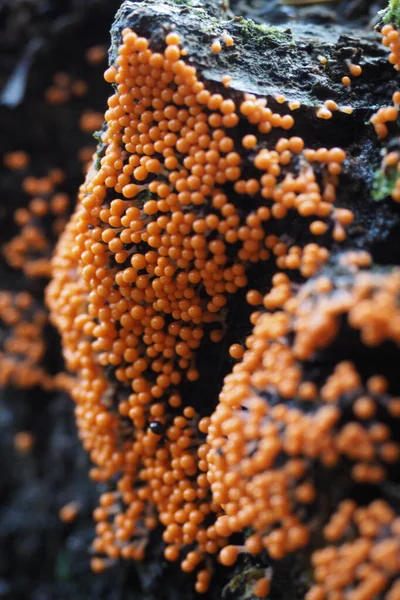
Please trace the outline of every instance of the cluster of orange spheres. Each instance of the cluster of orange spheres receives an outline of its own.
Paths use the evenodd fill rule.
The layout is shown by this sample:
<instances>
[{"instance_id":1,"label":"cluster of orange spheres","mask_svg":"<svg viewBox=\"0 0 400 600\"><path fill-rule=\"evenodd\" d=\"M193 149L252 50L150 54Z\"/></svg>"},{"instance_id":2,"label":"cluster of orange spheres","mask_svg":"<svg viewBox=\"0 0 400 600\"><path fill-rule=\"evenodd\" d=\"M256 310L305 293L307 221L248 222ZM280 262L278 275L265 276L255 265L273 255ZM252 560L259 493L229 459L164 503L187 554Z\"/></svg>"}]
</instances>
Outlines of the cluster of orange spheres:
<instances>
[{"instance_id":1,"label":"cluster of orange spheres","mask_svg":"<svg viewBox=\"0 0 400 600\"><path fill-rule=\"evenodd\" d=\"M40 309L31 294L24 292L17 293L0 291L0 320L3 334L0 349L0 386L15 384L22 388L29 388L39 385L48 388L51 384L51 379L40 365L44 357L46 349L44 338L44 328L47 322L47 315L45 311Z\"/></svg>"},{"instance_id":2,"label":"cluster of orange spheres","mask_svg":"<svg viewBox=\"0 0 400 600\"><path fill-rule=\"evenodd\" d=\"M388 23L383 26L381 30L382 38L382 44L390 49L390 53L388 59L391 64L393 65L396 70L400 70L400 34L397 28L393 25Z\"/></svg>"},{"instance_id":3,"label":"cluster of orange spheres","mask_svg":"<svg viewBox=\"0 0 400 600\"><path fill-rule=\"evenodd\" d=\"M13 152L6 156L5 164L12 170L21 170L23 175L22 189L30 198L28 205L17 209L14 213L14 221L19 231L10 241L3 245L3 255L10 266L21 271L30 278L50 278L51 268L50 261L55 241L66 224L70 200L67 194L56 189L64 181L64 172L59 169L53 169L45 177L34 177L25 172L29 161L28 156L21 152Z\"/></svg>"},{"instance_id":4,"label":"cluster of orange spheres","mask_svg":"<svg viewBox=\"0 0 400 600\"><path fill-rule=\"evenodd\" d=\"M27 152L19 150L6 153L3 159L3 165L21 179L21 192L29 197L21 208L14 211L14 222L18 231L2 248L2 252L8 264L13 268L21 271L30 279L45 279L50 277L51 271L50 261L56 241L66 225L70 209L70 197L61 190L67 175L61 168L52 168L46 175L38 177L33 175L34 168L31 164L31 157ZM84 80L75 79L67 72L58 72L54 75L53 84L45 93L46 104L55 105L68 103L73 97L84 97L88 90L88 85ZM104 115L86 107L82 109L78 125L80 130L89 135L102 127ZM104 61L106 56L105 48L101 46L91 46L86 53L86 62L90 65L97 65ZM95 151L95 146L84 146L78 150L78 157L84 166L84 172Z\"/></svg>"},{"instance_id":5,"label":"cluster of orange spheres","mask_svg":"<svg viewBox=\"0 0 400 600\"><path fill-rule=\"evenodd\" d=\"M44 358L46 345L44 328L48 320L42 297L45 284L51 273L51 258L55 244L69 217L70 209L70 199L63 189L68 175L62 168L48 168L47 174L38 176L38 168L36 157L23 150L14 150L4 154L2 162L12 180L17 182L23 202L15 201L22 206L14 211L10 239L2 245L1 250L7 264L24 275L27 282L26 287L35 290L35 298L28 292L0 291L2 342L0 358L0 380L3 385L19 386L24 388L40 386L46 389L57 387L65 388L69 379L66 374L51 375L45 371ZM45 93L46 103L52 105L67 103L75 97L84 97L88 91L88 84L65 72L57 72L54 76L52 85ZM83 106L78 125L86 133L91 134L102 126L103 115ZM91 46L86 53L86 62L90 65L98 65L106 59L106 49L102 46ZM92 159L95 145L78 148L78 159L84 166Z\"/></svg>"},{"instance_id":6,"label":"cluster of orange spheres","mask_svg":"<svg viewBox=\"0 0 400 600\"><path fill-rule=\"evenodd\" d=\"M365 599L385 598L385 600L397 600L400 596L400 580L398 576L400 568L400 521L395 512L386 502L378 500L364 507L357 507L354 502L346 501L342 503L325 528L325 537L331 544L315 552L312 559L316 583L306 595L306 600L322 600L347 596L358 600Z\"/></svg>"},{"instance_id":7,"label":"cluster of orange spheres","mask_svg":"<svg viewBox=\"0 0 400 600\"><path fill-rule=\"evenodd\" d=\"M249 303L268 309L255 311L251 318L254 328L247 340L242 360L226 378L219 403L208 424L208 474L213 500L225 510L215 523L216 531L228 537L248 527L254 530L243 546L228 546L220 554L223 564L233 564L241 551L258 554L265 550L272 559L278 560L309 543L313 532L316 504L321 493L315 474L317 466L332 472L342 463L353 481L365 484L379 484L387 478L387 469L399 464L400 444L387 423L392 420L398 429L400 414L400 397L390 395L388 380L380 374L372 375L364 384L355 364L335 359L331 370L319 385L307 377L307 367L317 352L330 347L350 327L360 332L360 344L366 347L379 347L386 339L399 344L400 311L398 305L400 294L400 272L377 274L362 272L332 277L320 276L306 283L297 295L292 295L290 282L285 274L274 275L272 290L263 297L257 291L248 292ZM375 587L349 579L345 585L353 585L355 598L375 599ZM337 519L326 526L327 540L337 539L347 532L347 523ZM308 600L323 600L331 597L318 586L307 595ZM388 590L393 578L387 577L379 590ZM334 538L335 526L340 521L339 536ZM397 533L393 535L398 549L400 541ZM331 588L327 577L326 590L336 589L333 583ZM332 560L332 570L341 569Z\"/></svg>"},{"instance_id":8,"label":"cluster of orange spheres","mask_svg":"<svg viewBox=\"0 0 400 600\"><path fill-rule=\"evenodd\" d=\"M371 123L373 124L375 131L380 138L385 138L388 134L388 128L387 123L396 122L398 117L398 109L400 102L400 91L396 91L393 95L393 105L385 107L379 108L377 112L371 117Z\"/></svg>"},{"instance_id":9,"label":"cluster of orange spheres","mask_svg":"<svg viewBox=\"0 0 400 600\"><path fill-rule=\"evenodd\" d=\"M389 122L397 122L400 102L400 91L396 91L393 95L393 105L391 106L381 108L371 117L371 121L379 138L385 138L388 134L388 128L386 124ZM397 71L400 69L400 33L397 28L390 24L386 24L382 28L380 33L382 34L382 44L390 48L389 61Z\"/></svg>"},{"instance_id":10,"label":"cluster of orange spheres","mask_svg":"<svg viewBox=\"0 0 400 600\"><path fill-rule=\"evenodd\" d=\"M391 196L394 201L400 203L400 171L399 152L395 150L393 151L384 151L384 156L382 160L380 172L382 177L394 182L391 192ZM386 122L397 122L400 100L400 91L396 91L392 96L393 105L381 108L371 117L371 122L374 126L375 130L379 137L383 138L387 136L389 132Z\"/></svg>"},{"instance_id":11,"label":"cluster of orange spheres","mask_svg":"<svg viewBox=\"0 0 400 600\"><path fill-rule=\"evenodd\" d=\"M115 90L108 102L102 139L104 152L89 170L74 213L60 239L52 263L52 280L46 294L52 321L60 332L67 368L77 376L69 390L75 402L80 439L95 465L90 475L99 482L116 481L115 487L102 495L94 516L97 524L92 567L98 572L118 558L143 559L151 530L162 525L166 560L179 561L184 572L196 571L196 592L207 593L213 569L212 555L225 565L233 565L241 551L256 555L266 550L276 560L308 544L312 531L300 508L312 506L318 491L312 479L312 467L317 461L328 468L345 459L352 463L352 475L356 481L377 482L384 477L386 465L398 461L398 448L388 428L374 417L379 403L393 416L399 417L399 400L390 395L384 377L371 377L364 386L354 364L340 362L321 387L303 378L301 362L320 348L327 347L340 332L340 316L348 316L350 326L361 331L366 344L379 344L382 339L397 339L399 275L364 282L361 278L342 296L328 279L317 279L296 298L287 275L275 274L272 290L265 296L251 290L247 301L261 309L252 315L253 334L246 341L246 350L235 344L230 355L241 360L226 380L214 415L202 418L180 395L181 382L196 382L202 375L195 360L202 340L221 341L228 306L234 294L246 286L248 265L273 259L279 268L298 270L305 277L313 276L329 257L329 251L311 240L326 233L336 241L343 241L354 216L350 210L335 208L336 191L346 155L340 148L306 148L302 137L284 135L295 126L293 116L274 113L261 97L210 92L193 67L184 61L178 33L167 34L163 53L152 51L148 40L125 28L115 63L104 74ZM311 242L304 247L291 245L273 233L273 224L289 216L306 220ZM341 424L340 398L349 393L354 405L354 420ZM242 547L230 544L230 536L250 526L254 529ZM309 404L312 410L306 415L284 403L291 396ZM270 581L264 577L255 584L254 593L259 597L268 595ZM268 142L271 130L283 131L277 142ZM264 392L276 394L280 402L270 403ZM313 303L314 294L322 294L323 300ZM252 131L238 140L239 130ZM372 600L373 594L356 597Z\"/></svg>"}]
</instances>

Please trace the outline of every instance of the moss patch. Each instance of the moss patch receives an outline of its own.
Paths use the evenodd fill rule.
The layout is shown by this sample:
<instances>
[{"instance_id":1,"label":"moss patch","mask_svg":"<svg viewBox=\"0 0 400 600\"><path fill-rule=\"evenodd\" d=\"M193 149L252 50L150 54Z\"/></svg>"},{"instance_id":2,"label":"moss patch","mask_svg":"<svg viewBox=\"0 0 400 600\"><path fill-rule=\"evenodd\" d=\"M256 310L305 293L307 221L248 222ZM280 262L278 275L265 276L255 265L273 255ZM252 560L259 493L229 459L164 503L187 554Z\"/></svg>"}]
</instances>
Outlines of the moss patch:
<instances>
[{"instance_id":1,"label":"moss patch","mask_svg":"<svg viewBox=\"0 0 400 600\"><path fill-rule=\"evenodd\" d=\"M259 24L250 19L241 18L237 23L240 31L243 36L243 39L256 40L261 38L265 40L266 39L271 42L277 44L294 44L293 38L290 32L283 30L282 28L270 26L266 24Z\"/></svg>"},{"instance_id":2,"label":"moss patch","mask_svg":"<svg viewBox=\"0 0 400 600\"><path fill-rule=\"evenodd\" d=\"M224 590L224 595L231 594L235 594L235 596L239 596L241 600L254 600L255 598L253 591L255 583L261 578L265 577L265 569L252 566L248 566L232 578Z\"/></svg>"},{"instance_id":3,"label":"moss patch","mask_svg":"<svg viewBox=\"0 0 400 600\"><path fill-rule=\"evenodd\" d=\"M377 170L375 174L372 192L372 198L376 201L381 201L385 199L390 196L394 189L396 183L397 177L397 168L391 168L384 172L380 169Z\"/></svg>"},{"instance_id":4,"label":"moss patch","mask_svg":"<svg viewBox=\"0 0 400 600\"><path fill-rule=\"evenodd\" d=\"M396 27L400 27L400 0L390 0L388 6L386 10L382 12L382 19L384 23L389 23L395 25Z\"/></svg>"}]
</instances>

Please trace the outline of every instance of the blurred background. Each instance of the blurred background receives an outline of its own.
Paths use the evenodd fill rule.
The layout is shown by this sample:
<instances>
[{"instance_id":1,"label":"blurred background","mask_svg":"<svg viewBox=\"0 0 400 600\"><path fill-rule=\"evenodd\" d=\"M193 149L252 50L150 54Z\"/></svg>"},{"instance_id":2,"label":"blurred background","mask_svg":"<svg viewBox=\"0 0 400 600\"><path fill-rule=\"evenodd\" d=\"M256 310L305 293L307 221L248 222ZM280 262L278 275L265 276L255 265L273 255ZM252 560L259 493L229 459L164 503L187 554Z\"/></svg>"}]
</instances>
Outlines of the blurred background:
<instances>
[{"instance_id":1,"label":"blurred background","mask_svg":"<svg viewBox=\"0 0 400 600\"><path fill-rule=\"evenodd\" d=\"M106 66L110 24L120 4L119 0L89 1L3 0L0 4L0 392L0 598L9 600L108 599L133 598L135 574L123 565L100 576L91 573L89 548L93 533L92 511L95 506L97 493L88 477L90 465L77 437L72 402L64 393L54 390L54 375L63 369L57 336L48 323L43 303L43 294L49 272L49 260L58 234L72 209L77 190L96 144L92 133L101 127L108 90L102 76Z\"/></svg>"}]
</instances>

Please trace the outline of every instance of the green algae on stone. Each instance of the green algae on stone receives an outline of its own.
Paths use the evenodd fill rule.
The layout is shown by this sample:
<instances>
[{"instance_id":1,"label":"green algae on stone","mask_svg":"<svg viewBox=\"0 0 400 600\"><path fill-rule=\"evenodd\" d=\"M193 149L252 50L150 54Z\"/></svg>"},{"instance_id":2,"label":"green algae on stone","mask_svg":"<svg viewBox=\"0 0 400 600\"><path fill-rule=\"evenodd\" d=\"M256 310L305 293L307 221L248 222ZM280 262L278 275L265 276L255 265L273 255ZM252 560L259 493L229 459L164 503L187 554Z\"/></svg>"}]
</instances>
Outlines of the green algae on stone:
<instances>
[{"instance_id":1,"label":"green algae on stone","mask_svg":"<svg viewBox=\"0 0 400 600\"><path fill-rule=\"evenodd\" d=\"M294 45L293 37L289 28L285 30L280 27L272 26L262 23L262 24L254 22L252 19L247 19L242 17L235 20L236 26L242 35L244 40L247 38L254 40L259 38L261 41L267 39L276 44L289 44Z\"/></svg>"},{"instance_id":2,"label":"green algae on stone","mask_svg":"<svg viewBox=\"0 0 400 600\"><path fill-rule=\"evenodd\" d=\"M392 167L386 170L386 172L379 168L375 173L375 175L372 190L372 198L376 201L382 201L389 197L392 193L395 187L398 174L397 169L398 168Z\"/></svg>"},{"instance_id":3,"label":"green algae on stone","mask_svg":"<svg viewBox=\"0 0 400 600\"><path fill-rule=\"evenodd\" d=\"M266 573L271 569L266 569L249 565L246 567L233 577L225 587L223 593L224 597L230 594L240 595L240 600L254 600L255 597L253 592L254 586L258 580L266 576Z\"/></svg>"},{"instance_id":4,"label":"green algae on stone","mask_svg":"<svg viewBox=\"0 0 400 600\"><path fill-rule=\"evenodd\" d=\"M389 0L389 4L387 8L383 11L381 11L382 21L386 23L395 25L396 27L400 27L400 0Z\"/></svg>"}]
</instances>

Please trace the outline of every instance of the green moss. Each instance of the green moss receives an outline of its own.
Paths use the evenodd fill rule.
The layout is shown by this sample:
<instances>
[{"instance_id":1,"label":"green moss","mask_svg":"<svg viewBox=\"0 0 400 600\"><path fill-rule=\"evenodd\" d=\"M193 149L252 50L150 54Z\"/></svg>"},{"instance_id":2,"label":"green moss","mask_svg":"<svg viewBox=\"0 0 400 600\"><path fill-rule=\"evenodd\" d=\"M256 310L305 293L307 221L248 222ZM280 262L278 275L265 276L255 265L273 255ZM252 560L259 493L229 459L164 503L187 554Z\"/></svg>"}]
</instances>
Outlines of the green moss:
<instances>
[{"instance_id":1,"label":"green moss","mask_svg":"<svg viewBox=\"0 0 400 600\"><path fill-rule=\"evenodd\" d=\"M225 592L229 592L232 594L237 594L240 600L254 600L255 598L253 591L255 583L260 579L266 576L266 571L265 569L249 565L242 570L230 580L225 589Z\"/></svg>"},{"instance_id":2,"label":"green moss","mask_svg":"<svg viewBox=\"0 0 400 600\"><path fill-rule=\"evenodd\" d=\"M140 209L142 209L145 203L149 200L154 199L154 197L151 192L147 189L144 189L135 196L135 206Z\"/></svg>"},{"instance_id":3,"label":"green moss","mask_svg":"<svg viewBox=\"0 0 400 600\"><path fill-rule=\"evenodd\" d=\"M389 197L393 191L396 183L397 177L397 168L391 168L384 172L379 168L375 173L375 174L372 192L372 198L376 201L381 201Z\"/></svg>"},{"instance_id":4,"label":"green moss","mask_svg":"<svg viewBox=\"0 0 400 600\"><path fill-rule=\"evenodd\" d=\"M97 143L101 143L102 139L101 138L103 131L104 130L98 130L93 133L93 137L96 141Z\"/></svg>"},{"instance_id":5,"label":"green moss","mask_svg":"<svg viewBox=\"0 0 400 600\"><path fill-rule=\"evenodd\" d=\"M270 26L266 24L259 24L250 19L241 18L238 24L244 39L249 39L253 40L258 39L263 39L267 38L270 41L277 44L288 44L292 45L294 42L291 34L278 27Z\"/></svg>"},{"instance_id":6,"label":"green moss","mask_svg":"<svg viewBox=\"0 0 400 600\"><path fill-rule=\"evenodd\" d=\"M389 0L389 4L386 10L382 11L382 19L384 23L389 23L395 25L396 27L400 27L400 0Z\"/></svg>"}]
</instances>

